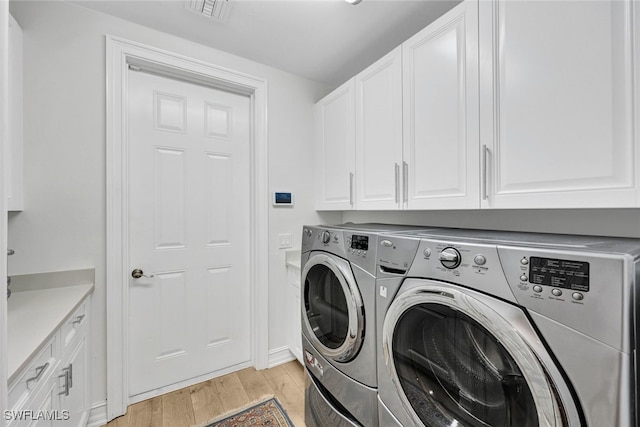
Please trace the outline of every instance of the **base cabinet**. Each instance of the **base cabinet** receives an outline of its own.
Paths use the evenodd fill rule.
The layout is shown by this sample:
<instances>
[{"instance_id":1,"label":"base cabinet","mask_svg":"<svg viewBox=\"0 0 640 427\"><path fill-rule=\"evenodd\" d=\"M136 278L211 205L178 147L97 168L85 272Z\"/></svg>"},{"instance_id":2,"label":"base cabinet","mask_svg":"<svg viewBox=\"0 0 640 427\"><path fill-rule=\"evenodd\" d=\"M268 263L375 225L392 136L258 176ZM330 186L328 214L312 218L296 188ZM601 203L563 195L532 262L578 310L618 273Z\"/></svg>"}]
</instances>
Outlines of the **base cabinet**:
<instances>
[{"instance_id":1,"label":"base cabinet","mask_svg":"<svg viewBox=\"0 0 640 427\"><path fill-rule=\"evenodd\" d=\"M287 264L287 278L290 298L289 311L289 319L291 326L289 333L289 348L298 361L302 364L302 316L301 312L302 308L300 300L300 269L297 264L295 265Z\"/></svg>"},{"instance_id":2,"label":"base cabinet","mask_svg":"<svg viewBox=\"0 0 640 427\"><path fill-rule=\"evenodd\" d=\"M82 336L79 341L75 349L73 349L69 357L62 363L58 369L58 387L60 399L60 407L68 412L69 419L60 423L59 426L83 426L87 424L88 413L86 409L89 406L87 400L86 367L86 360L87 356L86 345L86 336Z\"/></svg>"},{"instance_id":3,"label":"base cabinet","mask_svg":"<svg viewBox=\"0 0 640 427\"><path fill-rule=\"evenodd\" d=\"M88 343L89 303L87 299L63 323L46 345L16 377L9 387L9 404L10 410L4 413L8 427L32 427L39 426L56 427L83 426L87 424L89 412L87 375L88 369Z\"/></svg>"}]
</instances>

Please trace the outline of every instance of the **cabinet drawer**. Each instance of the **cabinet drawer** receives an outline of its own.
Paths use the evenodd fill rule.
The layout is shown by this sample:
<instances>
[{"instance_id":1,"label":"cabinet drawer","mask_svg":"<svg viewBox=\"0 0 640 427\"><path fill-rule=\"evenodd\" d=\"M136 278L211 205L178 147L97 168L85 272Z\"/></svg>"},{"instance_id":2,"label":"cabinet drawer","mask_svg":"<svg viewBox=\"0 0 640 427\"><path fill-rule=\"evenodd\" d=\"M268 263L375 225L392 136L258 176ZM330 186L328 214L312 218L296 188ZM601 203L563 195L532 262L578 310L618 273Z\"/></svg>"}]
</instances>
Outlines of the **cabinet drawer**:
<instances>
[{"instance_id":1,"label":"cabinet drawer","mask_svg":"<svg viewBox=\"0 0 640 427\"><path fill-rule=\"evenodd\" d=\"M8 403L8 407L12 409L20 409L32 396L36 394L41 384L45 383L55 369L58 361L56 359L56 335L44 347L22 372L15 382L9 388Z\"/></svg>"},{"instance_id":2,"label":"cabinet drawer","mask_svg":"<svg viewBox=\"0 0 640 427\"><path fill-rule=\"evenodd\" d=\"M72 346L74 342L74 338L78 335L78 331L80 331L88 321L87 302L86 299L65 322L60 329L61 345L61 354L65 354L68 348Z\"/></svg>"}]
</instances>

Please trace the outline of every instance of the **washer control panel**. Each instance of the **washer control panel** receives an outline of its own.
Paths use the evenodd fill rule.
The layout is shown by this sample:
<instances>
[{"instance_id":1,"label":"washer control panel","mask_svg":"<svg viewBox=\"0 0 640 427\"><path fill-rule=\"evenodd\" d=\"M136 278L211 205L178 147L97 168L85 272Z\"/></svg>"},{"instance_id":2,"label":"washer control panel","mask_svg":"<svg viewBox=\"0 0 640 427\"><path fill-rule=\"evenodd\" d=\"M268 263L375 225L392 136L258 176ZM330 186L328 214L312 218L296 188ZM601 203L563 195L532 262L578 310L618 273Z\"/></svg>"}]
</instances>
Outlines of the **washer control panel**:
<instances>
[{"instance_id":1,"label":"washer control panel","mask_svg":"<svg viewBox=\"0 0 640 427\"><path fill-rule=\"evenodd\" d=\"M460 252L456 249L452 247L447 247L440 252L439 259L440 263L447 269L454 269L458 267L461 263L461 256Z\"/></svg>"},{"instance_id":2,"label":"washer control panel","mask_svg":"<svg viewBox=\"0 0 640 427\"><path fill-rule=\"evenodd\" d=\"M570 248L532 248L509 246L497 246L504 272L519 305L528 310L575 329L612 347L621 348L622 334L612 334L611 330L620 330L622 319L626 316L622 313L626 308L623 302L627 293L631 292L629 283L625 278L625 257L612 254L581 251Z\"/></svg>"},{"instance_id":3,"label":"washer control panel","mask_svg":"<svg viewBox=\"0 0 640 427\"><path fill-rule=\"evenodd\" d=\"M530 284L534 296L539 297L564 298L569 297L575 301L583 301L590 288L590 262L567 259L552 258L537 256L524 256L519 260L520 268L519 280L521 289L527 289Z\"/></svg>"}]
</instances>

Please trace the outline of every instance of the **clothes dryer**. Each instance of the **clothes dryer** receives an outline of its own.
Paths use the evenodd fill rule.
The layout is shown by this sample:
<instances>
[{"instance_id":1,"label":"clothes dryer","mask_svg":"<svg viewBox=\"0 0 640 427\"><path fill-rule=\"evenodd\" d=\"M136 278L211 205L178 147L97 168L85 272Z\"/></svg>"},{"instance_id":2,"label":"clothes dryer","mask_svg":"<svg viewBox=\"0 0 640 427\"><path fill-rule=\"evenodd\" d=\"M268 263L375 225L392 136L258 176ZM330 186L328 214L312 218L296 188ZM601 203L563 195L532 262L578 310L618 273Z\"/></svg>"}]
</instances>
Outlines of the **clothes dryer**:
<instances>
[{"instance_id":1,"label":"clothes dryer","mask_svg":"<svg viewBox=\"0 0 640 427\"><path fill-rule=\"evenodd\" d=\"M443 229L381 236L378 254L377 304L379 423L385 426L508 426L527 427L550 426L632 427L638 425L636 407L638 381L636 353L637 317L640 240L479 231L475 230Z\"/></svg>"},{"instance_id":2,"label":"clothes dryer","mask_svg":"<svg viewBox=\"0 0 640 427\"><path fill-rule=\"evenodd\" d=\"M303 357L308 378L306 387L305 418L307 426L377 426L377 390L375 312L376 251L378 246L378 235L381 231L404 230L408 227L371 224L358 225L347 224L335 226L307 226L303 227L301 266L301 300Z\"/></svg>"}]
</instances>

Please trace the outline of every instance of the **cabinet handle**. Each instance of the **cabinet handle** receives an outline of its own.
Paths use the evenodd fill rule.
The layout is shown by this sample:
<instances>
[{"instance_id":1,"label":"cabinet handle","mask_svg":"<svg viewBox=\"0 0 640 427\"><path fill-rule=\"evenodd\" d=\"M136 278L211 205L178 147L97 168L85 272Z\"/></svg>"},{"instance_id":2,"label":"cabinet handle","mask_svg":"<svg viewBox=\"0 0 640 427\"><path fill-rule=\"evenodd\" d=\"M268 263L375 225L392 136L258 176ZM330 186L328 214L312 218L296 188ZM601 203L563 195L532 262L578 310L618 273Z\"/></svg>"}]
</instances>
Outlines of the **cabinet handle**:
<instances>
[{"instance_id":1,"label":"cabinet handle","mask_svg":"<svg viewBox=\"0 0 640 427\"><path fill-rule=\"evenodd\" d=\"M350 172L349 177L349 189L350 193L349 197L350 203L353 207L354 204L354 187L353 189L354 183L354 173Z\"/></svg>"},{"instance_id":2,"label":"cabinet handle","mask_svg":"<svg viewBox=\"0 0 640 427\"><path fill-rule=\"evenodd\" d=\"M86 314L84 314L77 316L72 322L72 324L77 324L82 323L82 322L86 316Z\"/></svg>"},{"instance_id":3,"label":"cabinet handle","mask_svg":"<svg viewBox=\"0 0 640 427\"><path fill-rule=\"evenodd\" d=\"M488 161L489 150L487 145L482 145L482 175L483 173L482 180L482 200L488 200L488 169L487 171Z\"/></svg>"},{"instance_id":4,"label":"cabinet handle","mask_svg":"<svg viewBox=\"0 0 640 427\"><path fill-rule=\"evenodd\" d=\"M403 200L406 204L408 201L408 163L405 161L403 161Z\"/></svg>"},{"instance_id":5,"label":"cabinet handle","mask_svg":"<svg viewBox=\"0 0 640 427\"><path fill-rule=\"evenodd\" d=\"M45 372L49 365L49 362L47 362L43 365L35 368L36 375L34 377L27 379L27 386L28 388L30 382L34 381L38 381L44 372Z\"/></svg>"},{"instance_id":6,"label":"cabinet handle","mask_svg":"<svg viewBox=\"0 0 640 427\"><path fill-rule=\"evenodd\" d=\"M69 388L72 388L73 386L73 367L72 363L70 363L68 368L69 384Z\"/></svg>"},{"instance_id":7,"label":"cabinet handle","mask_svg":"<svg viewBox=\"0 0 640 427\"><path fill-rule=\"evenodd\" d=\"M400 191L399 184L400 180L399 175L399 167L398 163L395 163L395 203L398 204L400 203L400 199L399 201L400 195L399 196Z\"/></svg>"},{"instance_id":8,"label":"cabinet handle","mask_svg":"<svg viewBox=\"0 0 640 427\"><path fill-rule=\"evenodd\" d=\"M59 375L58 377L60 378L64 378L64 391L58 393L58 395L60 395L69 396L70 384L70 367L67 367L62 369L64 373L63 375Z\"/></svg>"}]
</instances>

